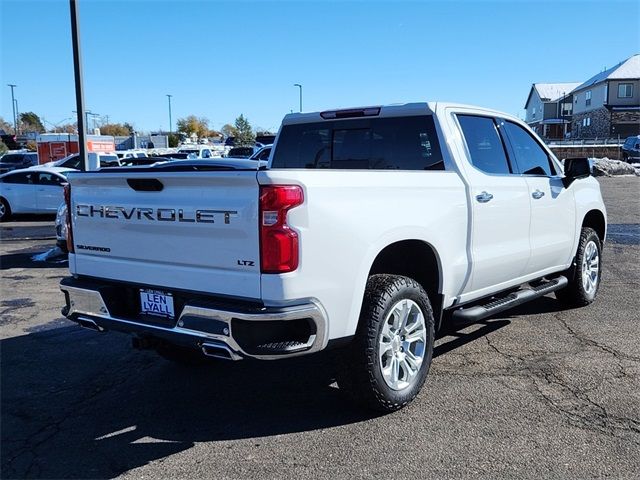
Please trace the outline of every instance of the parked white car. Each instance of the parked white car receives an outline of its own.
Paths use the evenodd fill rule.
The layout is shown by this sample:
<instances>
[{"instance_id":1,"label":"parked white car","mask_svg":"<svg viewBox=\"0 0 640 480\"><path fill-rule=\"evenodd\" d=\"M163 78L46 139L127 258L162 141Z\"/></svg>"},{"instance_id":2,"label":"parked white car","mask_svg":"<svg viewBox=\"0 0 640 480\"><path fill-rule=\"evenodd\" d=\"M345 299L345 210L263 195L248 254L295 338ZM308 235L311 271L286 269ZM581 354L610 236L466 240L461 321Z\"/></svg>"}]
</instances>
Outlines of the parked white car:
<instances>
[{"instance_id":1,"label":"parked white car","mask_svg":"<svg viewBox=\"0 0 640 480\"><path fill-rule=\"evenodd\" d=\"M12 171L0 176L0 221L7 221L12 214L25 214L29 213L36 214L55 213L60 205L64 201L63 186L67 183L66 174L74 169L55 167L46 167L42 166Z\"/></svg>"},{"instance_id":2,"label":"parked white car","mask_svg":"<svg viewBox=\"0 0 640 480\"><path fill-rule=\"evenodd\" d=\"M146 151L142 150L122 150L115 153L119 160L121 160L129 158L144 158L148 157L148 155Z\"/></svg>"},{"instance_id":3,"label":"parked white car","mask_svg":"<svg viewBox=\"0 0 640 480\"><path fill-rule=\"evenodd\" d=\"M190 158L197 159L205 159L212 158L217 155L214 154L214 149L206 145L196 144L191 144L189 145L183 145L178 149L178 153L186 153L190 155Z\"/></svg>"},{"instance_id":4,"label":"parked white car","mask_svg":"<svg viewBox=\"0 0 640 480\"><path fill-rule=\"evenodd\" d=\"M32 167L32 168L49 167L58 167L84 171L85 169L85 165L81 160L79 154L75 153L53 162L48 162L44 165ZM101 167L116 167L121 165L118 156L114 153L92 152L88 152L87 155L91 164L98 165Z\"/></svg>"}]
</instances>

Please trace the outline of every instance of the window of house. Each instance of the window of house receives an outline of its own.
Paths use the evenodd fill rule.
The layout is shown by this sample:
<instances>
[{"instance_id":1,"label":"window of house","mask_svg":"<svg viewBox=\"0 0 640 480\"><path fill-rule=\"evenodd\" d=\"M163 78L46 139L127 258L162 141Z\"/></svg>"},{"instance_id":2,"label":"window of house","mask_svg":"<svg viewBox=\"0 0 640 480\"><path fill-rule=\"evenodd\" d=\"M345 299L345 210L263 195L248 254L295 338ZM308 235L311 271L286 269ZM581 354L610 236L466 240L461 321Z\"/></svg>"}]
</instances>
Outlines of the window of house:
<instances>
[{"instance_id":1,"label":"window of house","mask_svg":"<svg viewBox=\"0 0 640 480\"><path fill-rule=\"evenodd\" d=\"M633 84L629 83L622 83L618 85L618 98L629 98L633 97Z\"/></svg>"},{"instance_id":2,"label":"window of house","mask_svg":"<svg viewBox=\"0 0 640 480\"><path fill-rule=\"evenodd\" d=\"M492 174L509 174L511 172L502 141L498 133L494 120L488 117L473 116L467 115L458 115L458 118L470 156L471 163L481 171Z\"/></svg>"},{"instance_id":3,"label":"window of house","mask_svg":"<svg viewBox=\"0 0 640 480\"><path fill-rule=\"evenodd\" d=\"M591 91L587 91L586 93L585 91L585 105L587 106L591 105L592 93Z\"/></svg>"},{"instance_id":4,"label":"window of house","mask_svg":"<svg viewBox=\"0 0 640 480\"><path fill-rule=\"evenodd\" d=\"M590 117L587 117L586 122L586 126L590 126L591 125L591 121Z\"/></svg>"},{"instance_id":5,"label":"window of house","mask_svg":"<svg viewBox=\"0 0 640 480\"><path fill-rule=\"evenodd\" d=\"M536 109L537 108L533 107L532 112L532 118L535 118L536 116Z\"/></svg>"},{"instance_id":6,"label":"window of house","mask_svg":"<svg viewBox=\"0 0 640 480\"><path fill-rule=\"evenodd\" d=\"M508 136L517 165L520 172L525 175L545 175L550 176L555 173L550 159L546 152L530 134L530 133L520 126L507 120L504 124L504 128Z\"/></svg>"}]
</instances>

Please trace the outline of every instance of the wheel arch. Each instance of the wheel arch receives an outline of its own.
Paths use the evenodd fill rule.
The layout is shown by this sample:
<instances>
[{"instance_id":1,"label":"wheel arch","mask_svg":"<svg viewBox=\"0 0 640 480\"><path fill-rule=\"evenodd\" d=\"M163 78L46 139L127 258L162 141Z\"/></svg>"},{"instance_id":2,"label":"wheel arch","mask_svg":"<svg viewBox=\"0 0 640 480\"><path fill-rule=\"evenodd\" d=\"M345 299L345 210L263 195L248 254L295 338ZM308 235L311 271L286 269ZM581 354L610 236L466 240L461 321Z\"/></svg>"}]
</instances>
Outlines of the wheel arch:
<instances>
[{"instance_id":1,"label":"wheel arch","mask_svg":"<svg viewBox=\"0 0 640 480\"><path fill-rule=\"evenodd\" d=\"M592 209L586 213L583 219L582 225L583 229L585 227L593 228L600 239L601 243L604 243L606 236L606 223L605 216L603 212L597 209Z\"/></svg>"},{"instance_id":2,"label":"wheel arch","mask_svg":"<svg viewBox=\"0 0 640 480\"><path fill-rule=\"evenodd\" d=\"M378 252L369 271L369 276L376 274L391 274L407 276L415 280L425 289L433 309L436 330L440 328L443 302L442 287L443 279L440 256L435 248L424 240L406 239L391 243Z\"/></svg>"}]
</instances>

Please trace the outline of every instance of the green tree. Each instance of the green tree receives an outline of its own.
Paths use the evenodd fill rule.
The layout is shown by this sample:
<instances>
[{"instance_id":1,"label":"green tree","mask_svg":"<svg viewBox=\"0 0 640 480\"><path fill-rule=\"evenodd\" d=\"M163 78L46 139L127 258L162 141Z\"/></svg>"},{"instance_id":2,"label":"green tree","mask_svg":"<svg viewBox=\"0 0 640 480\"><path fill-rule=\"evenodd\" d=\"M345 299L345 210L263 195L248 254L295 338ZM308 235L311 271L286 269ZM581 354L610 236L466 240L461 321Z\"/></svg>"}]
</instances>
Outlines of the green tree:
<instances>
[{"instance_id":1,"label":"green tree","mask_svg":"<svg viewBox=\"0 0 640 480\"><path fill-rule=\"evenodd\" d=\"M25 112L20 114L19 118L20 124L20 132L34 132L41 133L45 132L44 126L41 120L38 115L33 112Z\"/></svg>"},{"instance_id":2,"label":"green tree","mask_svg":"<svg viewBox=\"0 0 640 480\"><path fill-rule=\"evenodd\" d=\"M206 137L209 131L208 123L208 119L201 117L197 117L194 115L190 115L184 118L178 119L176 123L178 132L182 132L189 136L195 133L200 139Z\"/></svg>"},{"instance_id":3,"label":"green tree","mask_svg":"<svg viewBox=\"0 0 640 480\"><path fill-rule=\"evenodd\" d=\"M248 120L241 114L235 121L235 130L236 128L235 142L234 142L236 146L252 146L255 142L255 135L251 126Z\"/></svg>"},{"instance_id":4,"label":"green tree","mask_svg":"<svg viewBox=\"0 0 640 480\"><path fill-rule=\"evenodd\" d=\"M127 136L131 135L132 130L130 124L123 124L115 123L113 124L105 124L100 127L100 131L102 135L119 136Z\"/></svg>"},{"instance_id":5,"label":"green tree","mask_svg":"<svg viewBox=\"0 0 640 480\"><path fill-rule=\"evenodd\" d=\"M179 136L174 133L172 133L168 135L168 146L171 148L175 148L179 146L180 140Z\"/></svg>"},{"instance_id":6,"label":"green tree","mask_svg":"<svg viewBox=\"0 0 640 480\"><path fill-rule=\"evenodd\" d=\"M4 130L7 134L13 134L14 132L13 124L8 122L2 117L0 117L0 130Z\"/></svg>"},{"instance_id":7,"label":"green tree","mask_svg":"<svg viewBox=\"0 0 640 480\"><path fill-rule=\"evenodd\" d=\"M8 148L4 142L0 141L0 155L2 155L8 151Z\"/></svg>"},{"instance_id":8,"label":"green tree","mask_svg":"<svg viewBox=\"0 0 640 480\"><path fill-rule=\"evenodd\" d=\"M57 133L58 131L63 133L72 134L76 134L77 132L77 122L73 122L75 123L69 123L61 125L55 129Z\"/></svg>"},{"instance_id":9,"label":"green tree","mask_svg":"<svg viewBox=\"0 0 640 480\"><path fill-rule=\"evenodd\" d=\"M237 130L233 125L229 124L225 124L221 129L221 131L225 137L235 137L237 134Z\"/></svg>"}]
</instances>

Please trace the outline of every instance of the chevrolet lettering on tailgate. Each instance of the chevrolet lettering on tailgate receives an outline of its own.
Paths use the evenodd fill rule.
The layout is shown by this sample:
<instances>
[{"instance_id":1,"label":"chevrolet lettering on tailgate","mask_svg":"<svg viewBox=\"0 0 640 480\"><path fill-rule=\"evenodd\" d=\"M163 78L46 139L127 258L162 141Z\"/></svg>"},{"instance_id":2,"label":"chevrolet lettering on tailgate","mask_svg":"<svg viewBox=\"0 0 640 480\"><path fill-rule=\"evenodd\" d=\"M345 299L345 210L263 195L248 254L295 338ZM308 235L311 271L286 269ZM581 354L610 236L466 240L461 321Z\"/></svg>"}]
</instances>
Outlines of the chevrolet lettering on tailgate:
<instances>
[{"instance_id":1,"label":"chevrolet lettering on tailgate","mask_svg":"<svg viewBox=\"0 0 640 480\"><path fill-rule=\"evenodd\" d=\"M226 224L230 224L232 216L237 215L238 211L228 210L198 209L185 213L184 209L166 208L157 208L134 207L128 208L120 206L110 206L78 204L76 207L76 215L82 217L98 217L102 218L130 220L134 219L141 220L177 222L190 223L217 223L216 218Z\"/></svg>"}]
</instances>

